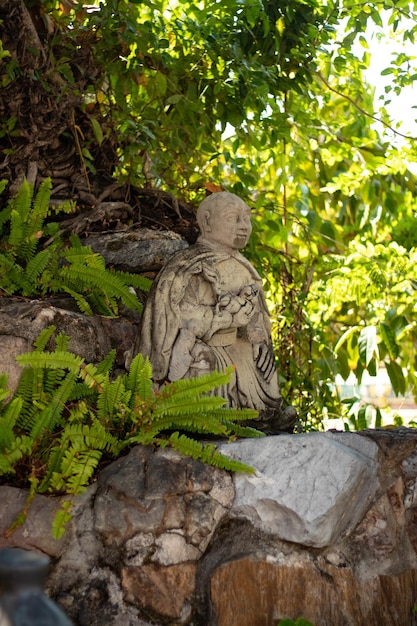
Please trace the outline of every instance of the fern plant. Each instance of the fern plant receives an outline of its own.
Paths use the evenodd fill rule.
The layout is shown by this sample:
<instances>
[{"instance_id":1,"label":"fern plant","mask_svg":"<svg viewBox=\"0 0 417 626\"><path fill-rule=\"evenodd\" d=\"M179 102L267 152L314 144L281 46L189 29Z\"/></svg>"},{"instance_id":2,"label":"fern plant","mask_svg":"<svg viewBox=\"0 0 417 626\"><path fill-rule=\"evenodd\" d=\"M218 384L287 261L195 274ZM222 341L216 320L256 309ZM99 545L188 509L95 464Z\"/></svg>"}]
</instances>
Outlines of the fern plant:
<instances>
[{"instance_id":1,"label":"fern plant","mask_svg":"<svg viewBox=\"0 0 417 626\"><path fill-rule=\"evenodd\" d=\"M232 370L223 373L217 372L193 379L175 381L159 390L153 387L151 363L139 353L132 361L129 371L116 377L112 376L114 350L98 365L86 364L82 358L68 351L68 336L61 333L55 337L55 350L47 352L45 348L56 329L52 326L40 333L32 352L20 355L16 359L24 367L18 387L9 403L0 404L0 475L10 476L14 474L14 483L30 488L30 498L36 493L57 493L75 496L81 493L91 481L100 463L118 457L123 450L138 444L172 448L195 459L232 471L253 471L247 465L221 454L213 443L204 443L195 438L192 434L212 434L229 438L240 436L263 436L258 430L237 423L256 417L257 411L224 408L225 399L207 394L214 388L229 382ZM70 515L71 498L65 502L54 523L54 536L60 536ZM0 401L7 396L6 379L4 374L0 379Z\"/></svg>"},{"instance_id":2,"label":"fern plant","mask_svg":"<svg viewBox=\"0 0 417 626\"><path fill-rule=\"evenodd\" d=\"M52 294L67 293L74 299L82 312L89 315L96 313L112 316L117 315L120 302L132 309L141 310L141 305L136 295L135 288L145 291L149 290L151 282L144 277L106 269L104 259L89 247L83 245L76 236L71 237L68 246L63 242L57 222L50 221L53 213L62 212L68 213L75 210L75 203L67 202L56 208L50 205L51 179L45 179L35 197L33 187L25 180L20 187L16 195L0 213L0 294L30 297ZM6 184L3 180L0 185L0 194Z\"/></svg>"}]
</instances>

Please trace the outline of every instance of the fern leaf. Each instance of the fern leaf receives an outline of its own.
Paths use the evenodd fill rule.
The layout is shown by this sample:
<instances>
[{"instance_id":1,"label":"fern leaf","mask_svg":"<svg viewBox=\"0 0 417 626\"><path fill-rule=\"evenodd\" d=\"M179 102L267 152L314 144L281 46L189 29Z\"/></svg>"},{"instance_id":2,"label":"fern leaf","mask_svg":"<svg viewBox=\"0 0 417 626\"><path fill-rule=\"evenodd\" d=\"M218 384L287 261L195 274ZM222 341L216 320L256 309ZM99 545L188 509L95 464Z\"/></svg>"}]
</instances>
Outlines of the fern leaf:
<instances>
[{"instance_id":1,"label":"fern leaf","mask_svg":"<svg viewBox=\"0 0 417 626\"><path fill-rule=\"evenodd\" d=\"M149 430L156 435L163 431L179 429L183 431L194 432L202 434L213 434L219 436L228 436L229 432L228 427L217 420L206 415L207 414L199 415L194 414L190 415L179 414L181 415L165 416L152 420Z\"/></svg>"},{"instance_id":2,"label":"fern leaf","mask_svg":"<svg viewBox=\"0 0 417 626\"><path fill-rule=\"evenodd\" d=\"M63 457L61 467L61 471L52 475L49 488L58 491L63 490L74 495L78 495L84 490L93 474L101 458L102 454L100 450L90 450L86 451L80 450L78 445L68 448Z\"/></svg>"},{"instance_id":3,"label":"fern leaf","mask_svg":"<svg viewBox=\"0 0 417 626\"><path fill-rule=\"evenodd\" d=\"M60 273L63 280L66 284L73 285L83 285L84 288L95 288L108 295L120 299L127 307L138 310L142 308L136 296L131 293L129 289L118 277L107 271L94 267L87 267L80 265L71 265L73 266L63 268Z\"/></svg>"},{"instance_id":4,"label":"fern leaf","mask_svg":"<svg viewBox=\"0 0 417 626\"><path fill-rule=\"evenodd\" d=\"M134 287L146 293L150 291L153 281L139 274L131 274L127 272L115 271L114 270L114 274L120 278L124 283L125 285Z\"/></svg>"},{"instance_id":5,"label":"fern leaf","mask_svg":"<svg viewBox=\"0 0 417 626\"><path fill-rule=\"evenodd\" d=\"M0 413L1 411L1 404L3 401L5 399L10 395L11 391L8 387L8 374L5 372L1 373L0 374Z\"/></svg>"},{"instance_id":6,"label":"fern leaf","mask_svg":"<svg viewBox=\"0 0 417 626\"><path fill-rule=\"evenodd\" d=\"M11 446L15 437L14 428L22 408L23 402L21 398L15 397L5 407L3 414L0 418L0 450L3 451Z\"/></svg>"},{"instance_id":7,"label":"fern leaf","mask_svg":"<svg viewBox=\"0 0 417 626\"><path fill-rule=\"evenodd\" d=\"M63 458L67 448L67 444L63 440L61 437L60 443L52 448L50 451L46 470L45 474L42 480L39 485L38 489L39 493L44 493L51 489L51 477L58 474L60 470Z\"/></svg>"},{"instance_id":8,"label":"fern leaf","mask_svg":"<svg viewBox=\"0 0 417 626\"><path fill-rule=\"evenodd\" d=\"M40 411L40 407L44 408L43 377L43 371L39 369L25 368L22 372L17 389L16 388L15 397L19 397L23 400L23 405L18 419L17 426L18 431L22 433L31 430L36 414Z\"/></svg>"},{"instance_id":9,"label":"fern leaf","mask_svg":"<svg viewBox=\"0 0 417 626\"><path fill-rule=\"evenodd\" d=\"M241 437L260 438L264 437L265 435L264 433L251 427L247 426L243 426L234 422L223 421L223 425L227 427L229 433L233 433L233 436Z\"/></svg>"},{"instance_id":10,"label":"fern leaf","mask_svg":"<svg viewBox=\"0 0 417 626\"><path fill-rule=\"evenodd\" d=\"M65 531L66 526L72 517L71 512L70 512L73 506L73 502L69 500L66 500L56 514L52 526L52 535L55 540L59 540L63 535Z\"/></svg>"},{"instance_id":11,"label":"fern leaf","mask_svg":"<svg viewBox=\"0 0 417 626\"><path fill-rule=\"evenodd\" d=\"M118 377L115 381L110 382L106 381L103 385L97 401L98 417L102 422L111 422L120 412L120 408L123 406L128 407L132 391L126 390L122 377Z\"/></svg>"},{"instance_id":12,"label":"fern leaf","mask_svg":"<svg viewBox=\"0 0 417 626\"><path fill-rule=\"evenodd\" d=\"M66 352L55 351L50 353L42 352L23 353L15 357L17 361L24 366L30 366L34 368L39 368L66 369L73 373L79 374L81 369L84 364L84 359L72 353L65 351Z\"/></svg>"},{"instance_id":13,"label":"fern leaf","mask_svg":"<svg viewBox=\"0 0 417 626\"><path fill-rule=\"evenodd\" d=\"M33 345L36 351L39 352L43 351L56 330L56 326L51 325L46 328L42 330L34 342Z\"/></svg>"},{"instance_id":14,"label":"fern leaf","mask_svg":"<svg viewBox=\"0 0 417 626\"><path fill-rule=\"evenodd\" d=\"M217 451L213 444L203 444L192 439L183 434L175 432L169 438L169 445L174 449L185 455L192 457L192 458L217 467L234 472L238 471L254 474L254 469L240 461L230 458Z\"/></svg>"},{"instance_id":15,"label":"fern leaf","mask_svg":"<svg viewBox=\"0 0 417 626\"><path fill-rule=\"evenodd\" d=\"M28 262L26 266L26 272L25 270L26 277L32 284L32 292L33 290L33 284L39 276L43 273L49 262L52 254L51 250L47 248L37 254L32 258Z\"/></svg>"},{"instance_id":16,"label":"fern leaf","mask_svg":"<svg viewBox=\"0 0 417 626\"><path fill-rule=\"evenodd\" d=\"M2 289L10 294L20 291L30 294L32 293L33 286L27 278L22 267L12 258L10 259L6 256L0 253L0 267L2 278Z\"/></svg>"},{"instance_id":17,"label":"fern leaf","mask_svg":"<svg viewBox=\"0 0 417 626\"><path fill-rule=\"evenodd\" d=\"M182 379L173 382L161 389L161 396L166 397L175 396L177 398L184 396L195 396L211 391L216 388L229 383L233 372L234 367L230 366L223 372L219 372L215 371L198 377L186 379Z\"/></svg>"},{"instance_id":18,"label":"fern leaf","mask_svg":"<svg viewBox=\"0 0 417 626\"><path fill-rule=\"evenodd\" d=\"M100 373L95 365L90 363L81 368L80 374L86 385L92 388L96 388L100 390L102 386L108 379L107 374Z\"/></svg>"},{"instance_id":19,"label":"fern leaf","mask_svg":"<svg viewBox=\"0 0 417 626\"><path fill-rule=\"evenodd\" d=\"M97 390L93 387L88 385L84 382L77 382L73 390L68 399L69 402L75 402L83 399L88 400L92 402L97 394Z\"/></svg>"},{"instance_id":20,"label":"fern leaf","mask_svg":"<svg viewBox=\"0 0 417 626\"><path fill-rule=\"evenodd\" d=\"M93 309L103 316L113 317L118 315L118 303L117 299L113 296L111 296L107 293L101 293L97 290L91 290L88 297Z\"/></svg>"},{"instance_id":21,"label":"fern leaf","mask_svg":"<svg viewBox=\"0 0 417 626\"><path fill-rule=\"evenodd\" d=\"M110 373L115 361L117 351L114 349L112 350L111 350L97 366L97 373L100 374L106 374Z\"/></svg>"},{"instance_id":22,"label":"fern leaf","mask_svg":"<svg viewBox=\"0 0 417 626\"><path fill-rule=\"evenodd\" d=\"M26 435L21 437L19 436L15 437L8 449L2 452L0 456L0 475L11 474L15 473L15 466L24 456L31 456L34 445L33 439Z\"/></svg>"},{"instance_id":23,"label":"fern leaf","mask_svg":"<svg viewBox=\"0 0 417 626\"><path fill-rule=\"evenodd\" d=\"M78 307L82 313L88 316L93 315L93 311L86 297L67 286L60 283L59 286L59 290L63 292L68 293L76 302Z\"/></svg>"},{"instance_id":24,"label":"fern leaf","mask_svg":"<svg viewBox=\"0 0 417 626\"><path fill-rule=\"evenodd\" d=\"M59 421L66 402L72 391L76 381L76 374L69 372L52 397L50 403L41 412L38 418L34 424L31 431L31 436L35 439L39 439L44 432L48 430L52 430Z\"/></svg>"},{"instance_id":25,"label":"fern leaf","mask_svg":"<svg viewBox=\"0 0 417 626\"><path fill-rule=\"evenodd\" d=\"M141 399L146 402L147 401L154 396L152 377L152 367L149 358L144 359L143 355L139 353L133 359L130 366L127 381L127 388L131 390L135 394L139 395Z\"/></svg>"},{"instance_id":26,"label":"fern leaf","mask_svg":"<svg viewBox=\"0 0 417 626\"><path fill-rule=\"evenodd\" d=\"M223 422L235 420L239 421L244 420L254 419L258 417L259 413L257 410L253 409L246 408L240 409L228 407L220 407L215 409L210 410L210 415Z\"/></svg>"},{"instance_id":27,"label":"fern leaf","mask_svg":"<svg viewBox=\"0 0 417 626\"><path fill-rule=\"evenodd\" d=\"M195 415L220 408L225 405L226 401L224 398L217 396L203 396L195 398L184 397L182 394L180 398L174 397L176 396L167 399L163 398L157 398L153 407L154 411L154 419L160 416L174 415L179 416L184 415Z\"/></svg>"},{"instance_id":28,"label":"fern leaf","mask_svg":"<svg viewBox=\"0 0 417 626\"><path fill-rule=\"evenodd\" d=\"M60 351L64 352L69 350L68 349L70 340L70 337L64 333L60 332L56 335L55 340L56 349L58 352Z\"/></svg>"}]
</instances>

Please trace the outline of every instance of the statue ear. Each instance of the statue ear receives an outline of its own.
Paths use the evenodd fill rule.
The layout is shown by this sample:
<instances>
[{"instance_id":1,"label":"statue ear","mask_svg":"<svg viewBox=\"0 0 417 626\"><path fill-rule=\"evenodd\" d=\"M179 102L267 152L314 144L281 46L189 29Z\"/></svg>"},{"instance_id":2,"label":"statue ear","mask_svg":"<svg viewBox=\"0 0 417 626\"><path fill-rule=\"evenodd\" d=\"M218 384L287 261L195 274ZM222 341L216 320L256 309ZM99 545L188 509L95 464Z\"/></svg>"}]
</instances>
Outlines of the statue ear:
<instances>
[{"instance_id":1,"label":"statue ear","mask_svg":"<svg viewBox=\"0 0 417 626\"><path fill-rule=\"evenodd\" d=\"M204 232L208 232L211 230L210 223L210 218L211 214L210 211L205 211L203 215L203 224Z\"/></svg>"}]
</instances>

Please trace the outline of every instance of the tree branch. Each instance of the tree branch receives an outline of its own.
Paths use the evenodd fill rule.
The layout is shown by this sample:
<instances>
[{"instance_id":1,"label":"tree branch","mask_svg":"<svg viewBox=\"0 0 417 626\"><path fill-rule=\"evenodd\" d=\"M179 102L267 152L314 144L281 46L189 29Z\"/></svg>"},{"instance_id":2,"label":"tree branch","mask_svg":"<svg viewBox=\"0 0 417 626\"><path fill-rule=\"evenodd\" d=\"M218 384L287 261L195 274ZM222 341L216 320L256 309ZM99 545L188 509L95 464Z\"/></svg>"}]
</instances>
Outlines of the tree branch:
<instances>
[{"instance_id":1,"label":"tree branch","mask_svg":"<svg viewBox=\"0 0 417 626\"><path fill-rule=\"evenodd\" d=\"M402 133L394 128L389 124L380 118L373 114L367 112L354 101L354 99L340 91L331 86L321 73L315 71L315 74L324 84L330 91L343 98L350 102L360 113L373 120L383 125L390 130L396 135L405 139L413 141L417 141L417 136L412 136L406 135Z\"/></svg>"}]
</instances>

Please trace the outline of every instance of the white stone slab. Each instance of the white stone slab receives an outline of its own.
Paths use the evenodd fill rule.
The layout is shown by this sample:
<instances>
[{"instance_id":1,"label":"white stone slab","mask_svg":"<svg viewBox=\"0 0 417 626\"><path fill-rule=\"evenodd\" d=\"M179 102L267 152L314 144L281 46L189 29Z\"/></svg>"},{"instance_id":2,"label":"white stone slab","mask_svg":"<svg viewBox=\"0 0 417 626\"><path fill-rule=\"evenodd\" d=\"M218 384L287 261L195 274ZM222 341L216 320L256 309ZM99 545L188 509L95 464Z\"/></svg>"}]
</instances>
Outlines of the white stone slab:
<instances>
[{"instance_id":1,"label":"white stone slab","mask_svg":"<svg viewBox=\"0 0 417 626\"><path fill-rule=\"evenodd\" d=\"M236 493L233 505L230 513L232 517L247 519L258 528L281 539L305 545L319 547L330 545L352 529L360 520L368 508L377 488L377 445L372 441L354 433L329 433L271 436L260 439L246 439L220 446L219 450L230 457L238 459L254 467L256 471L254 475L236 474L234 478Z\"/></svg>"}]
</instances>

